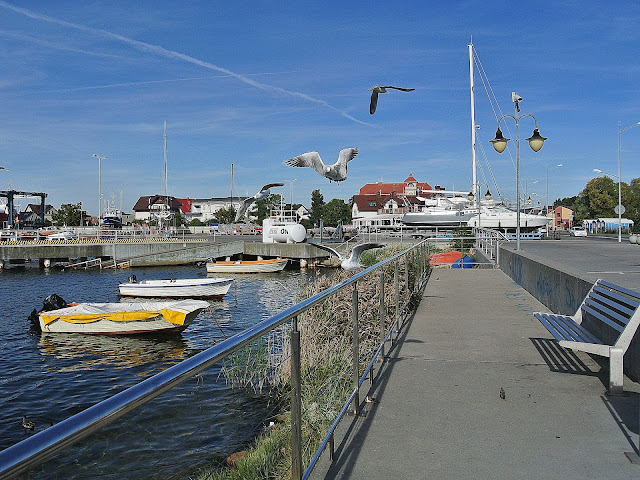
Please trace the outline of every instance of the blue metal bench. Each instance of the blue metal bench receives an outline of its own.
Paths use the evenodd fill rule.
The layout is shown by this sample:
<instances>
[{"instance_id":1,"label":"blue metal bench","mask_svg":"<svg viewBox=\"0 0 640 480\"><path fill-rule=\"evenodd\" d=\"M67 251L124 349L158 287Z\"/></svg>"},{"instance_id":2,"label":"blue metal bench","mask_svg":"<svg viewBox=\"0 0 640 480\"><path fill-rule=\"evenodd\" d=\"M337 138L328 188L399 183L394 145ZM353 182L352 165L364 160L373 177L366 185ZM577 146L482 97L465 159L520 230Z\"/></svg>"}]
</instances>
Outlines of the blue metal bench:
<instances>
[{"instance_id":1,"label":"blue metal bench","mask_svg":"<svg viewBox=\"0 0 640 480\"><path fill-rule=\"evenodd\" d=\"M574 315L568 316L549 313L535 312L534 316L540 321L559 343L563 347L609 358L609 386L608 390L610 394L618 394L623 392L623 357L629 346L640 323L640 293L616 285L602 280L598 279L591 289ZM601 340L582 325L586 315L606 325L603 329L611 332L608 342Z\"/></svg>"}]
</instances>

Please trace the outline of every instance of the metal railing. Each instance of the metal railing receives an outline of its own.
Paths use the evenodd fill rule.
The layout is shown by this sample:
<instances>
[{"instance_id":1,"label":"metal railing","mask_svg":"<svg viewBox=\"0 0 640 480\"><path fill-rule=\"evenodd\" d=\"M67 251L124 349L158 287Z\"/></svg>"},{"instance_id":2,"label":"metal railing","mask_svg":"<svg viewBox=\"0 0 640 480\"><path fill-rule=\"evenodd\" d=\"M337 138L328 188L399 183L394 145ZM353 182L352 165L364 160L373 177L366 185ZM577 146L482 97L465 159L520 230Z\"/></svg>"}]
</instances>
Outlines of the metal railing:
<instances>
[{"instance_id":1,"label":"metal railing","mask_svg":"<svg viewBox=\"0 0 640 480\"><path fill-rule=\"evenodd\" d=\"M428 247L426 242L421 242L375 265L355 274L350 278L315 295L257 324L252 327L169 368L107 399L0 452L0 480L12 478L35 467L86 437L111 424L126 414L210 367L287 322L292 322L291 334L292 350L291 354L292 390L291 400L292 478L297 479L303 478L301 414L301 397L300 332L297 324L299 315L345 289L352 288L353 356L353 390L304 474L304 479L309 475L322 451L332 438L334 430L351 404L355 413L359 408L359 389L378 356L384 356L385 343L400 330L403 320L407 315L412 296L424 288L429 272ZM380 272L380 294L379 343L369 363L360 376L360 360L358 352L358 311L359 305L357 283L374 272ZM386 318L384 266L394 266L393 275L395 313L390 321ZM400 306L400 272L399 265L402 260L405 275L402 284L409 291L409 267L415 274L412 291L402 292L408 300Z\"/></svg>"},{"instance_id":2,"label":"metal railing","mask_svg":"<svg viewBox=\"0 0 640 480\"><path fill-rule=\"evenodd\" d=\"M481 251L491 260L497 265L499 265L499 246L501 242L510 241L508 237L499 231L485 228L474 228L473 230L476 240L476 248Z\"/></svg>"}]
</instances>

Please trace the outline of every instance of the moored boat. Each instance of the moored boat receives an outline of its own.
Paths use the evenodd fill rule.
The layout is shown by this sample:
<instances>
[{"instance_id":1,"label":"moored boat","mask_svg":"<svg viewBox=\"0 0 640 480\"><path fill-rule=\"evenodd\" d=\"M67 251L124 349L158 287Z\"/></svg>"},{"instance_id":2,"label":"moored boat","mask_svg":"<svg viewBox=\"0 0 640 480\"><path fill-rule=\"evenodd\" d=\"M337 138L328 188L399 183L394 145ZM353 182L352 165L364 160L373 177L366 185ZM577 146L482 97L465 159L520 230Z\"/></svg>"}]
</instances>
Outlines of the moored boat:
<instances>
[{"instance_id":1,"label":"moored boat","mask_svg":"<svg viewBox=\"0 0 640 480\"><path fill-rule=\"evenodd\" d=\"M203 298L222 299L229 289L234 279L222 278L175 279L159 280L145 280L137 281L135 276L130 276L129 281L119 285L119 291L121 296L153 297L188 298Z\"/></svg>"},{"instance_id":2,"label":"moored boat","mask_svg":"<svg viewBox=\"0 0 640 480\"><path fill-rule=\"evenodd\" d=\"M41 330L46 333L76 333L113 335L122 334L135 334L161 332L180 332L189 326L200 312L209 307L209 303L202 300L187 299L173 302L106 303L88 303L72 304L64 308L40 312L38 316Z\"/></svg>"},{"instance_id":3,"label":"moored boat","mask_svg":"<svg viewBox=\"0 0 640 480\"><path fill-rule=\"evenodd\" d=\"M206 264L206 269L208 273L262 273L282 271L288 262L288 259L269 259L267 260L263 260L247 261L243 260L231 261L220 261L214 262L208 261Z\"/></svg>"}]
</instances>

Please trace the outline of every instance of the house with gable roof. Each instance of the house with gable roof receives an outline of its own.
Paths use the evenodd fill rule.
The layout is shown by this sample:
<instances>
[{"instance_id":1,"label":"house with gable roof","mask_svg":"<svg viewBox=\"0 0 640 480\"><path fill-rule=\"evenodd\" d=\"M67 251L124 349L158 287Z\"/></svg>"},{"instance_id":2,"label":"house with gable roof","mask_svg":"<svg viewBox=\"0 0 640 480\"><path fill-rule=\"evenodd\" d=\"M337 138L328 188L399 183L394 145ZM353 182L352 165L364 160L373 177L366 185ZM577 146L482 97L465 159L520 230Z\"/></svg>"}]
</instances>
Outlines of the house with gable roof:
<instances>
[{"instance_id":1,"label":"house with gable roof","mask_svg":"<svg viewBox=\"0 0 640 480\"><path fill-rule=\"evenodd\" d=\"M403 182L391 183L378 182L364 185L357 195L352 196L352 225L360 229L396 229L400 227L402 215L423 204L420 197L430 197L431 193L422 193L423 190L433 190L427 182L418 182L411 173Z\"/></svg>"}]
</instances>

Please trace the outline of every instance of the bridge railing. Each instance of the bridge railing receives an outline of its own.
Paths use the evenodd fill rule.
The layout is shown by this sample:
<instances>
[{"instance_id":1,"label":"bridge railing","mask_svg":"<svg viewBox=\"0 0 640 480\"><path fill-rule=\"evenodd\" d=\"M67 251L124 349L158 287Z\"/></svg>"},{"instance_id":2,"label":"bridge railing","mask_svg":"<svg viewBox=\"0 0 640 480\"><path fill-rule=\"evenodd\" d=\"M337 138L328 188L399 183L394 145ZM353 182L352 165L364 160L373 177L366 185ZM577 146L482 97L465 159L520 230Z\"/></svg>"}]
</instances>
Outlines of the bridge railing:
<instances>
[{"instance_id":1,"label":"bridge railing","mask_svg":"<svg viewBox=\"0 0 640 480\"><path fill-rule=\"evenodd\" d=\"M359 272L338 284L324 290L230 338L187 359L0 452L0 480L12 478L30 470L160 395L172 389L268 334L287 324L291 348L289 357L291 376L291 415L292 479L307 478L327 444L332 445L333 431L348 410L358 412L360 405L360 388L366 377L372 373L376 361L385 356L385 346L402 328L417 294L424 288L429 272L428 245L422 241L393 256ZM303 386L301 374L304 350L300 342L299 318L311 309L344 293L351 298L350 312L352 333L352 363L350 375L353 387L338 415L318 449L309 462L304 460L303 445L307 445L302 436L302 411L301 390ZM368 331L366 335L377 337L374 348L364 356L360 348L360 338L366 334L361 331L361 308L366 301L379 302L377 325L377 332ZM378 299L360 297L358 285L367 281L379 282Z\"/></svg>"}]
</instances>

